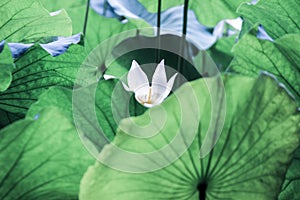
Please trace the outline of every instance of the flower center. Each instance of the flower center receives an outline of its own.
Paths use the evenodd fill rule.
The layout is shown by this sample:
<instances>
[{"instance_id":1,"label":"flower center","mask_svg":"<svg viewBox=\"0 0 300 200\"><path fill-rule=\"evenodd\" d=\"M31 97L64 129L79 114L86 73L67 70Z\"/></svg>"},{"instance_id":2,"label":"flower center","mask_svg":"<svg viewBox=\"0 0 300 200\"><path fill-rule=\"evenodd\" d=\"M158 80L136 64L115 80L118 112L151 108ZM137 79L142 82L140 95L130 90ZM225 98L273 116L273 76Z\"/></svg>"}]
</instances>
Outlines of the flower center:
<instances>
[{"instance_id":1,"label":"flower center","mask_svg":"<svg viewBox=\"0 0 300 200\"><path fill-rule=\"evenodd\" d=\"M145 104L153 104L155 99L152 97L154 97L152 92L152 88L150 87L148 91L148 93L143 95L137 96L139 102L144 105Z\"/></svg>"}]
</instances>

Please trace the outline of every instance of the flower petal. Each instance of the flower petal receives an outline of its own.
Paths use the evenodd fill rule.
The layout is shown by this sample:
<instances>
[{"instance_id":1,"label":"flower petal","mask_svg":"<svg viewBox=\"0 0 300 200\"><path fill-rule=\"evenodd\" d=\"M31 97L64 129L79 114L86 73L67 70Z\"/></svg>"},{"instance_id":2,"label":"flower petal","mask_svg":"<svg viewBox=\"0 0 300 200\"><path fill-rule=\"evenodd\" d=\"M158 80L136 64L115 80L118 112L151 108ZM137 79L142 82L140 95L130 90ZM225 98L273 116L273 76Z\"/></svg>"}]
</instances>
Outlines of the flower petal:
<instances>
[{"instance_id":1,"label":"flower petal","mask_svg":"<svg viewBox=\"0 0 300 200\"><path fill-rule=\"evenodd\" d=\"M121 80L117 77L112 75L106 74L104 74L103 77L105 80L115 79L119 79L121 82L123 86L126 91L131 91L127 85Z\"/></svg>"},{"instance_id":2,"label":"flower petal","mask_svg":"<svg viewBox=\"0 0 300 200\"><path fill-rule=\"evenodd\" d=\"M129 87L122 81L121 82L122 84L124 89L127 91L131 91Z\"/></svg>"},{"instance_id":3,"label":"flower petal","mask_svg":"<svg viewBox=\"0 0 300 200\"><path fill-rule=\"evenodd\" d=\"M103 77L105 80L114 79L119 79L117 77L112 75L106 74L104 74Z\"/></svg>"},{"instance_id":4,"label":"flower petal","mask_svg":"<svg viewBox=\"0 0 300 200\"><path fill-rule=\"evenodd\" d=\"M175 73L169 80L167 84L166 90L165 91L162 97L162 99L165 99L169 94L172 89L172 88L174 84L175 78L177 77L178 73Z\"/></svg>"},{"instance_id":5,"label":"flower petal","mask_svg":"<svg viewBox=\"0 0 300 200\"><path fill-rule=\"evenodd\" d=\"M166 87L167 85L167 80L164 64L164 58L158 65L153 75L152 80L152 85L156 84L159 85Z\"/></svg>"},{"instance_id":6,"label":"flower petal","mask_svg":"<svg viewBox=\"0 0 300 200\"><path fill-rule=\"evenodd\" d=\"M127 78L128 86L130 90L135 92L136 91L140 88L142 88L148 86L149 88L149 82L147 76L143 71L139 65L134 59L132 62L132 63L131 67L128 73Z\"/></svg>"}]
</instances>

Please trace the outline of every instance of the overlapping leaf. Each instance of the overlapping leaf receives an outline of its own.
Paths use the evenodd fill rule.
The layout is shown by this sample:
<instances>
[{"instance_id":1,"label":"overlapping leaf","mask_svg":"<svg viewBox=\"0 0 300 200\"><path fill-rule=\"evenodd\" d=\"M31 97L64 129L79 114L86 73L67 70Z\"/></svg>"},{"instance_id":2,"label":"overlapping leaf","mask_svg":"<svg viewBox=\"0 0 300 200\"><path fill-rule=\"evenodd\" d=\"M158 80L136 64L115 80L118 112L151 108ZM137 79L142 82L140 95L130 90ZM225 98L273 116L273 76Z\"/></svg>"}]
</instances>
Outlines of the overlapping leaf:
<instances>
[{"instance_id":1,"label":"overlapping leaf","mask_svg":"<svg viewBox=\"0 0 300 200\"><path fill-rule=\"evenodd\" d=\"M250 0L194 0L190 0L189 3L189 8L192 9L195 13L199 21L206 26L212 27L216 25L217 23L223 19L232 19L238 17L238 13L237 15L236 10L242 2L250 2ZM157 2L158 1L152 2L145 0L138 0L151 12L157 12ZM175 6L182 5L184 1L180 0L175 0L173 1L164 1L162 4L162 9L164 10Z\"/></svg>"},{"instance_id":2,"label":"overlapping leaf","mask_svg":"<svg viewBox=\"0 0 300 200\"><path fill-rule=\"evenodd\" d=\"M72 30L71 21L66 12L62 10L54 15L52 15L46 10L43 7L38 1L32 0L25 0L21 2L17 0L5 0L0 3L0 11L1 15L0 24L0 41L5 40L8 42L33 42L43 37L52 36L69 36L72 34Z\"/></svg>"},{"instance_id":3,"label":"overlapping leaf","mask_svg":"<svg viewBox=\"0 0 300 200\"><path fill-rule=\"evenodd\" d=\"M6 90L9 86L12 80L11 70L13 69L13 61L11 53L7 45L5 45L4 40L2 45L0 42L0 92L2 92ZM2 47L2 51L1 49Z\"/></svg>"},{"instance_id":4,"label":"overlapping leaf","mask_svg":"<svg viewBox=\"0 0 300 200\"><path fill-rule=\"evenodd\" d=\"M300 6L299 1L295 0L291 0L287 1L283 0L260 0L257 4L253 5L254 4L244 4L238 9L238 13L249 20L250 23L255 24L262 24L271 38L276 39L287 34L300 33L300 15L299 10Z\"/></svg>"},{"instance_id":5,"label":"overlapping leaf","mask_svg":"<svg viewBox=\"0 0 300 200\"><path fill-rule=\"evenodd\" d=\"M112 144L106 146L98 157L106 164L97 163L88 169L81 183L80 196L81 200L106 199L197 199L276 199L280 191L286 170L292 158L292 154L299 144L299 128L300 117L296 104L283 88L278 86L278 83L267 75L262 75L258 78L249 78L238 76L224 76L226 99L211 100L207 84L218 91L219 83L213 79L200 79L182 87L160 107L155 107L144 115L130 120L144 127L150 122L152 127L144 128L137 128L127 119L123 121ZM199 149L203 143L203 139L209 127L212 106L217 106L220 101L226 101L226 112L225 121L220 138L214 148L207 157L201 159ZM211 128L216 130L223 125L216 118L216 123ZM200 114L192 103L195 96L199 107ZM182 155L178 151L183 145L187 150ZM179 118L184 113L189 113L189 118ZM150 129L159 131L149 137ZM190 145L189 141L196 130L196 134ZM148 166L153 167L154 171L147 172ZM160 166L165 162L170 164L167 167ZM172 161L172 156L177 156L178 160ZM199 125L197 130L193 128L195 123ZM183 121L188 122L182 129ZM162 120L164 124L160 127ZM193 92L189 92L191 87ZM166 122L164 117L167 116Z\"/></svg>"},{"instance_id":6,"label":"overlapping leaf","mask_svg":"<svg viewBox=\"0 0 300 200\"><path fill-rule=\"evenodd\" d=\"M236 37L234 34L233 36L220 38L213 47L208 50L209 55L211 56L220 70L221 71L225 71L229 65L233 58L233 54L231 51L235 43Z\"/></svg>"},{"instance_id":7,"label":"overlapping leaf","mask_svg":"<svg viewBox=\"0 0 300 200\"><path fill-rule=\"evenodd\" d=\"M0 51L1 61L1 65L7 64L11 65L12 61L12 55L8 52L8 48L4 46L6 42L12 42L16 44L22 42L30 42L30 43L39 41L42 37L59 36L70 36L72 27L70 19L65 11L61 11L55 14L51 14L46 10L42 7L40 3L33 0L25 0L20 3L19 1L15 0L6 0L1 2L0 7L1 16L0 23L0 34L1 48L4 47L3 53L2 51ZM4 78L5 80L12 79L12 75L10 74L8 69L2 69L3 74L5 72L5 78L3 77L1 81L2 92L9 86L9 81L4 82ZM11 66L9 70L13 70Z\"/></svg>"},{"instance_id":8,"label":"overlapping leaf","mask_svg":"<svg viewBox=\"0 0 300 200\"><path fill-rule=\"evenodd\" d=\"M196 46L197 48L202 50L207 49L214 44L217 39L215 35L211 34L207 28L198 22L194 12L192 10L188 10L188 20L186 36L187 40ZM157 22L158 13L152 13L148 12L146 8L136 0L133 0L129 3L124 1L118 0L112 0L114 1L107 0L114 10L118 15L123 16L130 18L136 18L144 20L156 28ZM183 6L176 6L161 12L160 14L161 20L161 30L160 34L168 34L181 35L182 31L183 21Z\"/></svg>"},{"instance_id":9,"label":"overlapping leaf","mask_svg":"<svg viewBox=\"0 0 300 200\"><path fill-rule=\"evenodd\" d=\"M291 165L288 170L286 176L286 178L282 187L282 190L279 197L280 200L294 200L299 199L300 178L300 170L299 172L300 164L300 148L299 146L295 153Z\"/></svg>"},{"instance_id":10,"label":"overlapping leaf","mask_svg":"<svg viewBox=\"0 0 300 200\"><path fill-rule=\"evenodd\" d=\"M248 34L243 37L233 49L235 57L233 61L230 66L234 71L244 74L255 76L262 70L268 71L277 76L279 80L283 82L297 98L300 98L300 93L299 95L300 87L300 64L299 66L300 61L299 57L300 53L300 49L298 48L300 45L300 34L289 34L278 39L274 43L269 41L257 39L255 36Z\"/></svg>"},{"instance_id":11,"label":"overlapping leaf","mask_svg":"<svg viewBox=\"0 0 300 200\"><path fill-rule=\"evenodd\" d=\"M55 108L49 108L46 110L41 111L37 120L33 120L25 119L17 122L1 130L0 135L0 155L1 161L0 165L1 169L0 176L0 198L4 200L18 199L22 200L29 199L77 199L79 184L82 174L91 163L93 159L84 148L80 141L72 121Z\"/></svg>"},{"instance_id":12,"label":"overlapping leaf","mask_svg":"<svg viewBox=\"0 0 300 200\"><path fill-rule=\"evenodd\" d=\"M119 82L112 80L107 81L101 80L100 82L83 88L77 89L73 91L69 89L61 87L53 87L42 94L37 102L32 105L26 116L28 118L33 119L39 116L40 111L48 107L56 107L62 112L71 120L75 120L78 129L83 133L83 137L88 138L99 152L105 143L114 138L120 120L127 117L139 115L145 111L145 108L140 105L132 98L128 104L126 103L126 95L129 99L131 95L124 90ZM99 124L101 128L97 128Z\"/></svg>"},{"instance_id":13,"label":"overlapping leaf","mask_svg":"<svg viewBox=\"0 0 300 200\"><path fill-rule=\"evenodd\" d=\"M9 88L0 94L0 111L1 113L0 128L20 118L24 117L27 110L32 103L36 101L40 94L42 94L48 87L56 85L67 87L73 87L74 81L81 63L84 58L83 47L76 45L70 47L67 53L56 57L53 57L38 45L36 45L27 51L22 57L15 61L15 67L12 71L13 79Z\"/></svg>"},{"instance_id":14,"label":"overlapping leaf","mask_svg":"<svg viewBox=\"0 0 300 200\"><path fill-rule=\"evenodd\" d=\"M107 39L122 32L135 29L138 27L140 28L149 26L146 23L139 20L135 20L133 19L126 23L121 23L118 19L112 18L107 18L96 13L94 10L90 9L89 12L87 27L87 32L85 36L85 41L86 51L89 52L102 42ZM60 1L56 0L54 1L46 0L42 0L43 5L48 9L52 11L63 8L66 9L72 20L73 24L73 33L77 33L83 31L84 20L84 16L86 8L86 1L80 1L76 2L76 4L65 1ZM123 38L115 38L115 42L111 42L109 46L105 46L108 50L103 50L104 52L108 51L113 47L110 47L114 45L123 39L134 36L136 34L135 30L127 33L127 35L123 35Z\"/></svg>"}]
</instances>

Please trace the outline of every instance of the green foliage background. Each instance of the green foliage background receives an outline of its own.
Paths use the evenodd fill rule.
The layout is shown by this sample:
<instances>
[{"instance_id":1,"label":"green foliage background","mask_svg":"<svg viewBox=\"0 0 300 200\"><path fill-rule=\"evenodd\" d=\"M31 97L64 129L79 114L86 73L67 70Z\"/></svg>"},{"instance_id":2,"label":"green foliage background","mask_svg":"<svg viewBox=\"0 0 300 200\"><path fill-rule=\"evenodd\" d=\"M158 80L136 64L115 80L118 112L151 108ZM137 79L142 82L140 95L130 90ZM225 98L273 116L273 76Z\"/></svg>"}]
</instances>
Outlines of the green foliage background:
<instances>
[{"instance_id":1,"label":"green foliage background","mask_svg":"<svg viewBox=\"0 0 300 200\"><path fill-rule=\"evenodd\" d=\"M5 40L0 57L0 199L6 200L23 199L125 199L211 199L279 199L283 200L300 199L300 166L299 157L300 117L299 113L300 87L300 3L296 0L261 0L255 5L246 1L202 0L190 0L188 9L193 10L200 23L212 28L221 20L243 17L243 25L240 33L229 37L222 37L207 51L221 71L226 93L226 107L225 124L220 138L212 152L205 158L199 160L200 148L210 121L210 108L215 102L210 102L210 95L205 82L210 82L214 85L215 78L199 78L182 86L162 104L168 116L168 121L163 129L155 137L148 139L137 139L121 130L130 130L137 135L141 134L127 123L129 119L124 119L118 128L110 108L112 100L123 112L127 107L122 102L123 90L117 101L110 96L118 81L100 79L96 86L95 101L81 102L79 106L83 111L87 103L95 104L97 120L108 140L126 150L141 153L155 151L170 143L179 125L177 118L180 114L177 98L189 99L191 92L186 88L191 88L196 97L200 113L195 113L193 107L187 107L186 111L191 112L188 120L200 126L196 129L180 130L186 134L196 132L196 136L191 145L186 145L184 134L180 143L188 149L175 161L158 171L136 174L114 170L96 161L84 147L77 133L88 135L84 130L78 130L74 123L72 101L73 90L89 94L90 90L83 90L88 80L75 81L79 70L87 55L102 42L111 37L127 30L135 30L125 37L114 41L102 51L99 66L85 67L85 72L92 78L98 79L102 74L113 49L123 40L136 36L136 30L151 26L142 19L129 19L126 24L115 18L107 18L90 9L87 30L80 43L71 45L65 53L53 57L39 45L57 36L70 36L82 31L86 6L86 1L32 0L3 0L0 4L0 42ZM149 112L153 113L158 123L163 115L159 108L145 109L132 100L128 106L133 120L141 124L149 122ZM118 159L123 162L118 153L113 154L112 145L107 145L102 149L99 137L88 139L108 162ZM34 43L31 47L18 58L13 58L8 44L8 43ZM123 57L116 65L117 69L109 68L113 73L127 73L128 57ZM262 25L273 41L257 38L258 25ZM156 12L157 1L138 0L151 12ZM181 0L163 1L162 10L184 4ZM143 160L153 166L169 157L163 154L156 160ZM203 67L203 60L199 59L201 52L191 61L198 67ZM147 61L147 54L142 50L136 54ZM89 116L84 116L87 120L87 126L93 128L94 123L88 121ZM56 16L49 13L62 9ZM195 77L187 70L186 76ZM216 124L215 129L222 125ZM199 187L204 185L205 189Z\"/></svg>"}]
</instances>

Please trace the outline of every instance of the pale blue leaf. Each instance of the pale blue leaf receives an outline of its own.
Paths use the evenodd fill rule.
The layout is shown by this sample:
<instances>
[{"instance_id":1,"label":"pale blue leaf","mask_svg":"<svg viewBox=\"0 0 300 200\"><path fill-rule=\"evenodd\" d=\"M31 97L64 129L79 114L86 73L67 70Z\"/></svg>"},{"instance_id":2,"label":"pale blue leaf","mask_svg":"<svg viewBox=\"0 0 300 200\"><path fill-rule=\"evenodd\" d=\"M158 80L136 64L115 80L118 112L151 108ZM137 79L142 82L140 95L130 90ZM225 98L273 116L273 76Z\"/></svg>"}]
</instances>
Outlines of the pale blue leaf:
<instances>
[{"instance_id":1,"label":"pale blue leaf","mask_svg":"<svg viewBox=\"0 0 300 200\"><path fill-rule=\"evenodd\" d=\"M213 35L217 37L218 38L226 37L230 37L230 36L238 34L241 30L243 21L239 16L239 18L233 19L229 19L221 20L214 28Z\"/></svg>"},{"instance_id":2,"label":"pale blue leaf","mask_svg":"<svg viewBox=\"0 0 300 200\"><path fill-rule=\"evenodd\" d=\"M64 53L69 47L72 44L77 44L79 43L81 38L81 34L80 33L69 37L57 37L57 40L46 44L40 44L41 47L45 50L51 55L53 56L57 56Z\"/></svg>"},{"instance_id":3,"label":"pale blue leaf","mask_svg":"<svg viewBox=\"0 0 300 200\"><path fill-rule=\"evenodd\" d=\"M115 13L113 8L111 6L107 1L108 0L91 0L90 3L90 7L100 15L107 17L114 18L119 18L120 16Z\"/></svg>"},{"instance_id":4,"label":"pale blue leaf","mask_svg":"<svg viewBox=\"0 0 300 200\"><path fill-rule=\"evenodd\" d=\"M258 25L258 29L257 38L264 40L268 40L274 42L274 40L269 36L261 24L259 27Z\"/></svg>"},{"instance_id":5,"label":"pale blue leaf","mask_svg":"<svg viewBox=\"0 0 300 200\"><path fill-rule=\"evenodd\" d=\"M27 44L21 43L7 43L8 46L12 54L13 59L14 58L17 58L21 56L24 53L32 46L35 44L31 43Z\"/></svg>"},{"instance_id":6,"label":"pale blue leaf","mask_svg":"<svg viewBox=\"0 0 300 200\"><path fill-rule=\"evenodd\" d=\"M0 42L0 53L3 51L5 43L5 40L4 40Z\"/></svg>"},{"instance_id":7,"label":"pale blue leaf","mask_svg":"<svg viewBox=\"0 0 300 200\"><path fill-rule=\"evenodd\" d=\"M114 10L114 12L121 16L125 16L129 18L139 19L143 19L147 22L153 26L157 26L157 14L148 12L146 8L140 3L136 0L133 0L129 3L125 1L119 0L108 0L109 4L111 5ZM207 49L213 45L216 41L216 37L209 32L206 27L199 23L193 11L189 9L188 15L187 40L193 43L197 48L202 49ZM161 34L172 34L181 35L183 23L183 6L176 6L178 7L173 7L162 12L161 13L161 26L162 30Z\"/></svg>"}]
</instances>

